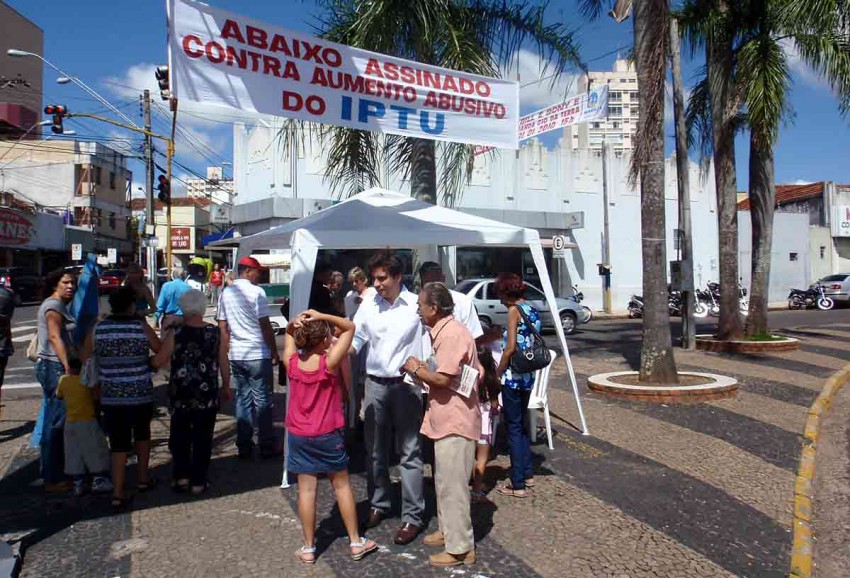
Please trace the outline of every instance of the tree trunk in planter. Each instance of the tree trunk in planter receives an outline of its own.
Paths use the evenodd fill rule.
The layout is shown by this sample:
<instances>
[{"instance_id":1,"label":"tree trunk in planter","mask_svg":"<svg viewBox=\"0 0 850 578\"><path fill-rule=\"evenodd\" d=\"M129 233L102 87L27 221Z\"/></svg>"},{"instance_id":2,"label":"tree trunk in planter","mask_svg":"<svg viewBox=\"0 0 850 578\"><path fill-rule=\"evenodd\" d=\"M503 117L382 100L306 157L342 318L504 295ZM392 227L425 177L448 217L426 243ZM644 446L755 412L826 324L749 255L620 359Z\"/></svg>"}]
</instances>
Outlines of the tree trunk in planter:
<instances>
[{"instance_id":1,"label":"tree trunk in planter","mask_svg":"<svg viewBox=\"0 0 850 578\"><path fill-rule=\"evenodd\" d=\"M641 112L637 137L643 144L634 156L640 178L644 313L639 382L650 384L676 384L678 380L671 339L668 303L664 184L664 144L663 127L664 105L664 87L666 72L666 46L669 12L667 0L642 0L634 4L634 27L635 49Z\"/></svg>"},{"instance_id":2,"label":"tree trunk in planter","mask_svg":"<svg viewBox=\"0 0 850 578\"><path fill-rule=\"evenodd\" d=\"M751 281L751 290L749 305L749 313L746 324L746 336L753 336L766 333L768 329L768 308L775 198L774 153L771 147L758 142L757 137L751 132L749 170L749 187L750 213L752 226Z\"/></svg>"},{"instance_id":3,"label":"tree trunk in planter","mask_svg":"<svg viewBox=\"0 0 850 578\"><path fill-rule=\"evenodd\" d=\"M415 138L411 138L412 143L411 160L411 170L410 179L412 196L418 200L437 205L436 158L435 142L430 140Z\"/></svg>"},{"instance_id":4,"label":"tree trunk in planter","mask_svg":"<svg viewBox=\"0 0 850 578\"><path fill-rule=\"evenodd\" d=\"M711 98L714 151L714 164L718 219L719 255L720 311L717 334L717 339L728 340L739 339L744 332L739 307L738 284L737 191L735 164L734 131L732 120L738 110L734 93L734 59L731 36L720 33L707 41L707 59ZM729 9L726 0L717 0L718 10L724 12Z\"/></svg>"}]
</instances>

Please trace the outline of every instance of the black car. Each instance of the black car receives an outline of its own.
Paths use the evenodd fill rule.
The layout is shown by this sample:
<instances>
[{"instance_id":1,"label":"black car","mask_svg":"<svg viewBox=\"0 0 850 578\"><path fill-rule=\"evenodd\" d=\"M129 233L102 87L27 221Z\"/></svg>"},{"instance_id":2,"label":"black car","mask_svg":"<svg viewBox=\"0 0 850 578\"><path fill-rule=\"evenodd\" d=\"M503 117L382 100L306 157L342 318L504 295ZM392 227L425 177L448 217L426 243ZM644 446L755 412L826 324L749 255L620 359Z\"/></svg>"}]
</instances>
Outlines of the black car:
<instances>
[{"instance_id":1,"label":"black car","mask_svg":"<svg viewBox=\"0 0 850 578\"><path fill-rule=\"evenodd\" d=\"M23 302L38 302L43 299L44 285L44 277L37 275L34 270L23 267L5 267L0 269L0 286L11 289L15 296L15 304L19 305Z\"/></svg>"}]
</instances>

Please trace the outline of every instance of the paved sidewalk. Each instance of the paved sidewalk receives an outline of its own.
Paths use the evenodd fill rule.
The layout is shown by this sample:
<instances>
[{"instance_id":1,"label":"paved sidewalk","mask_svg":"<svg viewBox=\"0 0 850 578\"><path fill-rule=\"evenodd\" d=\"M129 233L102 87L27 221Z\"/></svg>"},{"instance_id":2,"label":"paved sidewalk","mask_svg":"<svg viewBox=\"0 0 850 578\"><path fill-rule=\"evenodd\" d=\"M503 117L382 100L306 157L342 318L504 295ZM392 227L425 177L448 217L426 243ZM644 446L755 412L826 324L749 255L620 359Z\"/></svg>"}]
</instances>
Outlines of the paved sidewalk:
<instances>
[{"instance_id":1,"label":"paved sidewalk","mask_svg":"<svg viewBox=\"0 0 850 578\"><path fill-rule=\"evenodd\" d=\"M473 506L479 563L464 570L467 576L586 576L597 577L786 576L789 568L793 488L806 413L827 376L850 360L850 326L844 324L797 330L804 343L800 352L748 357L676 351L679 368L734 374L742 383L737 399L687 406L645 405L601 397L586 390L586 375L634 367L639 355L640 322L608 321L570 339L591 436L582 436L573 428L579 422L561 359L552 373L550 400L556 434L554 452L539 444L534 447L537 485L529 499L513 499L491 493L492 503ZM398 548L391 541L399 520L386 521L369 535L383 545L380 552L359 563L351 562L327 481L319 486L319 562L307 570L292 556L301 539L295 506L296 487L280 491L281 460L245 462L235 458L232 406L219 417L211 474L214 487L205 499L173 495L165 485L135 498L132 512L113 516L106 498L47 498L32 483L37 477L36 453L21 449L34 413L32 400L7 400L6 415L0 423L0 457L15 453L10 471L0 482L0 538L21 539L26 551L22 576L280 576L306 573L311 576L461 576L460 571L430 569L427 565L428 548L420 543ZM154 470L161 480L168 480L167 415L162 409L154 422ZM365 512L365 484L361 444L355 442L352 463L356 496ZM505 478L508 460L503 453L487 469L490 482ZM428 485L429 515L433 515L433 486ZM836 548L846 546L844 535L836 537ZM281 402L274 420L282 428ZM830 419L844 418L837 405ZM604 339L603 329L618 340Z\"/></svg>"}]
</instances>

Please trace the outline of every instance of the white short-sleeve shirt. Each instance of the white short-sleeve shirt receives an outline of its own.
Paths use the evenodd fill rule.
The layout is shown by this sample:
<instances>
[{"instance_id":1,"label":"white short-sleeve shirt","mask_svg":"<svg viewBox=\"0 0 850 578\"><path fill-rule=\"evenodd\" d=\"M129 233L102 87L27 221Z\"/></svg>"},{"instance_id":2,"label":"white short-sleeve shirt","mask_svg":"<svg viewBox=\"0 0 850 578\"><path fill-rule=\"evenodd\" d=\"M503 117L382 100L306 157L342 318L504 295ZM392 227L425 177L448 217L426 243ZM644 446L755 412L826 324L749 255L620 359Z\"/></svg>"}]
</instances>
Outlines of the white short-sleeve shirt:
<instances>
[{"instance_id":1,"label":"white short-sleeve shirt","mask_svg":"<svg viewBox=\"0 0 850 578\"><path fill-rule=\"evenodd\" d=\"M271 353L265 341L260 324L260 319L270 316L267 299L264 290L245 279L234 280L233 284L224 288L219 299L218 314L217 319L228 323L230 335L230 344L229 357L231 361L247 361L271 358Z\"/></svg>"}]
</instances>

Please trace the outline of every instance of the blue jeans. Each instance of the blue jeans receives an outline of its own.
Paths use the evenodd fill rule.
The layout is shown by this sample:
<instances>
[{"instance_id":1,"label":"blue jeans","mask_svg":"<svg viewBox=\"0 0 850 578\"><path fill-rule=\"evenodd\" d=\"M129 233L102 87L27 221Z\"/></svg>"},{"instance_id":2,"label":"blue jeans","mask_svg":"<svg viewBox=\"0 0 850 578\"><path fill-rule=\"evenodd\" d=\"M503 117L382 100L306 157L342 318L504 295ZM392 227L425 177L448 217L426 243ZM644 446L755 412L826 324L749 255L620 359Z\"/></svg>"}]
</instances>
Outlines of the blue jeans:
<instances>
[{"instance_id":1,"label":"blue jeans","mask_svg":"<svg viewBox=\"0 0 850 578\"><path fill-rule=\"evenodd\" d=\"M230 362L233 383L236 391L235 402L235 410L237 422L237 446L241 454L252 451L255 422L259 429L259 442L261 453L274 452L274 443L271 396L273 384L273 367L270 358L260 360L238 361Z\"/></svg>"},{"instance_id":2,"label":"blue jeans","mask_svg":"<svg viewBox=\"0 0 850 578\"><path fill-rule=\"evenodd\" d=\"M510 479L514 489L525 489L526 485L525 480L533 476L532 471L530 441L527 431L527 425L528 405L531 392L503 387L502 392L503 414L507 433L511 467Z\"/></svg>"},{"instance_id":3,"label":"blue jeans","mask_svg":"<svg viewBox=\"0 0 850 578\"><path fill-rule=\"evenodd\" d=\"M43 389L43 417L40 442L40 471L45 483L56 483L65 480L64 467L64 438L63 434L66 412L64 401L56 397L56 392L59 379L65 373L63 365L58 362L40 359L35 366L36 377Z\"/></svg>"}]
</instances>

